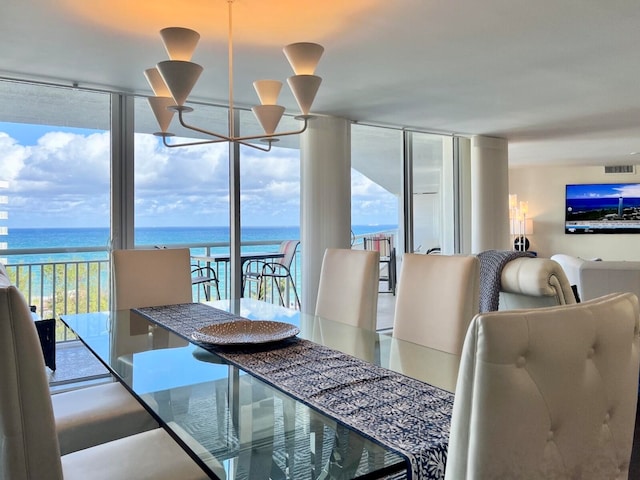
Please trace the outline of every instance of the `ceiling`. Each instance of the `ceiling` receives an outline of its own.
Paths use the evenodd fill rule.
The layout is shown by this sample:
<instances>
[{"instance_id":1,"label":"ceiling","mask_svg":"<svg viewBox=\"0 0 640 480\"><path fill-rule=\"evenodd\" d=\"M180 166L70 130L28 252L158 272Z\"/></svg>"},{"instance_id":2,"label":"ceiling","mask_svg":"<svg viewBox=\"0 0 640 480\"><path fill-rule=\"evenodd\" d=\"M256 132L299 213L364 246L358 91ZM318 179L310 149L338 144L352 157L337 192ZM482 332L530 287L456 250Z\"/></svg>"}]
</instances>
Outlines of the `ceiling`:
<instances>
[{"instance_id":1,"label":"ceiling","mask_svg":"<svg viewBox=\"0 0 640 480\"><path fill-rule=\"evenodd\" d=\"M251 81L262 77L283 79L292 74L279 46L296 41L320 42L326 48L316 73L324 78L312 111L365 123L409 127L439 133L504 137L509 141L509 165L622 165L640 163L640 130L640 2L636 0L448 0L322 0L234 0L234 98L237 105L249 106L258 102ZM227 30L227 2L223 0L155 0L149 3L126 0L12 0L3 3L0 18L0 76L41 80L70 85L151 95L142 71L167 58L157 32L164 26L186 26L199 30L203 37L192 60L206 67L191 97L220 104L228 103ZM297 111L293 97L284 87L279 101L291 111Z\"/></svg>"}]
</instances>

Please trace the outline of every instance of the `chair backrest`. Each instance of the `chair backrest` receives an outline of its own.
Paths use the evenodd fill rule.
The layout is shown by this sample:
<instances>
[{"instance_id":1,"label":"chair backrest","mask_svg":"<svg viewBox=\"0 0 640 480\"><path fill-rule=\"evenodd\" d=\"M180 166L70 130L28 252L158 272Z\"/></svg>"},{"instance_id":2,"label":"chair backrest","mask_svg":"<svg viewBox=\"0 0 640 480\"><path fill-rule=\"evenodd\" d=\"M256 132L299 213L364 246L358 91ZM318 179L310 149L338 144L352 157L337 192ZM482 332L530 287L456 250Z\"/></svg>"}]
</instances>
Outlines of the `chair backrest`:
<instances>
[{"instance_id":1,"label":"chair backrest","mask_svg":"<svg viewBox=\"0 0 640 480\"><path fill-rule=\"evenodd\" d=\"M284 253L284 257L278 259L276 263L278 263L283 266L289 269L295 255L297 248L301 241L295 240L287 240L282 242L279 249L279 253Z\"/></svg>"},{"instance_id":2,"label":"chair backrest","mask_svg":"<svg viewBox=\"0 0 640 480\"><path fill-rule=\"evenodd\" d=\"M324 254L321 271L315 314L328 319L372 330L376 330L377 316L377 306L379 283L379 252L373 251L342 249L327 249Z\"/></svg>"},{"instance_id":3,"label":"chair backrest","mask_svg":"<svg viewBox=\"0 0 640 480\"><path fill-rule=\"evenodd\" d=\"M113 305L115 310L192 302L193 298L191 278L191 271L190 252L188 248L169 249L127 250L116 250L112 252L113 258L114 288L115 296Z\"/></svg>"},{"instance_id":4,"label":"chair backrest","mask_svg":"<svg viewBox=\"0 0 640 480\"><path fill-rule=\"evenodd\" d=\"M404 254L398 283L393 332L394 337L447 352L457 354L461 352L467 328L472 319L479 311L479 261L477 256Z\"/></svg>"},{"instance_id":5,"label":"chair backrest","mask_svg":"<svg viewBox=\"0 0 640 480\"><path fill-rule=\"evenodd\" d=\"M627 478L635 424L640 354L640 316L637 296L626 293L606 296L585 303L543 308L486 313L476 316L470 326L465 341L455 395L446 469L446 480L462 480L472 478L560 479L578 478L583 479Z\"/></svg>"},{"instance_id":6,"label":"chair backrest","mask_svg":"<svg viewBox=\"0 0 640 480\"><path fill-rule=\"evenodd\" d=\"M62 479L62 472L59 447L44 362L35 326L28 306L24 298L14 285L0 288L0 466L0 480L53 479Z\"/></svg>"},{"instance_id":7,"label":"chair backrest","mask_svg":"<svg viewBox=\"0 0 640 480\"><path fill-rule=\"evenodd\" d=\"M386 257L390 256L393 248L393 237L379 234L368 236L363 237L363 248L366 250L374 250L380 252L380 257Z\"/></svg>"}]
</instances>

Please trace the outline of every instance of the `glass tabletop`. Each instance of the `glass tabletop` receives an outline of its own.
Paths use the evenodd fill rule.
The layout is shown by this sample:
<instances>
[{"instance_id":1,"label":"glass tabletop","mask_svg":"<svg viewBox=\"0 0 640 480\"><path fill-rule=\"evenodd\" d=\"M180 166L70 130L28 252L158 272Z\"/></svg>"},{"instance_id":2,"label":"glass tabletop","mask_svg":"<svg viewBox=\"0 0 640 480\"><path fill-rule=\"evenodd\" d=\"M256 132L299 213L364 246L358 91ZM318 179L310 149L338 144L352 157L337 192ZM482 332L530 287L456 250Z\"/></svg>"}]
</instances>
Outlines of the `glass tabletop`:
<instances>
[{"instance_id":1,"label":"glass tabletop","mask_svg":"<svg viewBox=\"0 0 640 480\"><path fill-rule=\"evenodd\" d=\"M137 396L158 419L209 472L212 477L235 479L254 478L381 478L393 472L406 470L405 457L359 434L238 368L228 364L213 352L201 348L149 321L135 312L120 312L64 315L62 319L110 370ZM255 320L277 320L293 324L300 329L300 337L452 391L459 361L458 357L397 340L389 336L341 324L256 300L244 299L238 301L220 301L208 303L216 308Z\"/></svg>"}]
</instances>

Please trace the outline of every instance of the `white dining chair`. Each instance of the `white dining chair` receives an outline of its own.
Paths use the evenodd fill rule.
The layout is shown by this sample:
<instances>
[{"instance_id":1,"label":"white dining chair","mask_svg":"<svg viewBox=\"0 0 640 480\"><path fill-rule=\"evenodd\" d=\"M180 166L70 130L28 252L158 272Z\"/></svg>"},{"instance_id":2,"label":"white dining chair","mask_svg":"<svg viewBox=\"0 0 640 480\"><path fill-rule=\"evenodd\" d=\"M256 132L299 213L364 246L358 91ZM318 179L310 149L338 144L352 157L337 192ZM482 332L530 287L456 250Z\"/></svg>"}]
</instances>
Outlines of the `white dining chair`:
<instances>
[{"instance_id":1,"label":"white dining chair","mask_svg":"<svg viewBox=\"0 0 640 480\"><path fill-rule=\"evenodd\" d=\"M480 270L478 257L469 255L436 255L404 254L398 283L392 335L397 338L458 355L461 351L468 324L479 311L479 292Z\"/></svg>"},{"instance_id":2,"label":"white dining chair","mask_svg":"<svg viewBox=\"0 0 640 480\"><path fill-rule=\"evenodd\" d=\"M315 315L332 320L372 330L376 330L379 281L379 263L380 255L378 251L372 251L330 248L325 251L321 268L320 279L315 311Z\"/></svg>"},{"instance_id":3,"label":"white dining chair","mask_svg":"<svg viewBox=\"0 0 640 480\"><path fill-rule=\"evenodd\" d=\"M110 381L107 383L80 388L52 394L51 398L57 434L61 453L66 454L130 435L159 427L158 423L119 382ZM19 313L10 308L8 301L9 297L6 290L11 284L8 275L0 290L2 294L0 301L0 322L9 322L11 316ZM39 350L31 354L42 356L42 352ZM31 322L34 319L29 311Z\"/></svg>"},{"instance_id":4,"label":"white dining chair","mask_svg":"<svg viewBox=\"0 0 640 480\"><path fill-rule=\"evenodd\" d=\"M177 479L204 479L209 477L203 471L166 431L157 428L61 456L51 398L37 334L29 309L23 297L14 285L0 289L0 367L0 434L2 446L0 450L0 478L4 480L27 480L31 479L68 480L82 479L105 480L132 478Z\"/></svg>"},{"instance_id":5,"label":"white dining chair","mask_svg":"<svg viewBox=\"0 0 640 480\"><path fill-rule=\"evenodd\" d=\"M112 252L113 262L114 288L113 309L116 310L174 304L189 303L193 302L190 250L186 248L167 248L165 249L144 249L116 250Z\"/></svg>"},{"instance_id":6,"label":"white dining chair","mask_svg":"<svg viewBox=\"0 0 640 480\"><path fill-rule=\"evenodd\" d=\"M640 312L636 295L626 293L610 295L583 303L540 308L484 313L474 317L465 340L455 394L446 466L446 480L494 479L580 479L584 480L623 479L628 475L635 425L640 355Z\"/></svg>"}]
</instances>

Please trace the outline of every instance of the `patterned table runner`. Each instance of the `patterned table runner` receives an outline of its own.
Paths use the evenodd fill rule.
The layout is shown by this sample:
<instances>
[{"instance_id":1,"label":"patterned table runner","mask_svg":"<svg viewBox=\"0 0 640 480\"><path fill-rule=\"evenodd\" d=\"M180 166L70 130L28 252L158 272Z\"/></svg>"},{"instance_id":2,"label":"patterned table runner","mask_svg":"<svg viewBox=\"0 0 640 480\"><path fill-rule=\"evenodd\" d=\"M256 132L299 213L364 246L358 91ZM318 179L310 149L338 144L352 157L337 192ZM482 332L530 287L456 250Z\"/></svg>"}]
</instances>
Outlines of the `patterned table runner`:
<instances>
[{"instance_id":1,"label":"patterned table runner","mask_svg":"<svg viewBox=\"0 0 640 480\"><path fill-rule=\"evenodd\" d=\"M444 475L453 401L453 394L425 383L312 342L297 338L271 345L225 348L218 348L193 341L191 333L207 325L235 320L243 318L203 304L184 304L136 309L144 317L209 350L260 379L367 437L375 440L408 459L410 465L409 478L420 479L443 479Z\"/></svg>"}]
</instances>

